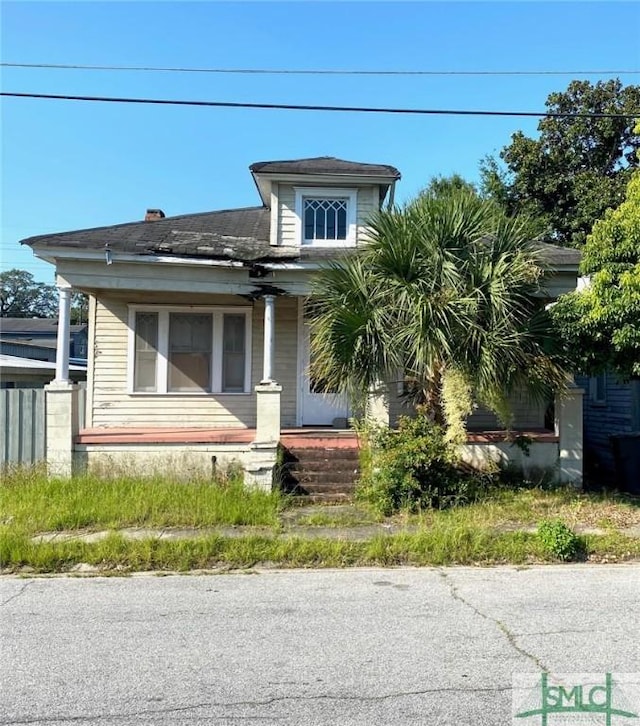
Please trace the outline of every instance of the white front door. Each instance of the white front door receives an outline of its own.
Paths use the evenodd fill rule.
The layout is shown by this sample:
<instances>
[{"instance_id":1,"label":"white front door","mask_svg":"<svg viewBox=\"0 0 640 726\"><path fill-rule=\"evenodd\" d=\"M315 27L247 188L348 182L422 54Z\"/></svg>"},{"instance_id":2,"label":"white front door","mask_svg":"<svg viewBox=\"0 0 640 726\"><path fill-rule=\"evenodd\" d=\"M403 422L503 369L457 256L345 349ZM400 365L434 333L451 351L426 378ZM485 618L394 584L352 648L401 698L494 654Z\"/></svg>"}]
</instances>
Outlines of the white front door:
<instances>
[{"instance_id":1,"label":"white front door","mask_svg":"<svg viewBox=\"0 0 640 726\"><path fill-rule=\"evenodd\" d=\"M301 354L299 358L299 426L332 426L335 418L347 418L349 414L349 409L346 397L330 392L323 388L319 382L312 379L309 374L311 360L309 327L304 319L302 299L300 305L299 343L301 347Z\"/></svg>"}]
</instances>

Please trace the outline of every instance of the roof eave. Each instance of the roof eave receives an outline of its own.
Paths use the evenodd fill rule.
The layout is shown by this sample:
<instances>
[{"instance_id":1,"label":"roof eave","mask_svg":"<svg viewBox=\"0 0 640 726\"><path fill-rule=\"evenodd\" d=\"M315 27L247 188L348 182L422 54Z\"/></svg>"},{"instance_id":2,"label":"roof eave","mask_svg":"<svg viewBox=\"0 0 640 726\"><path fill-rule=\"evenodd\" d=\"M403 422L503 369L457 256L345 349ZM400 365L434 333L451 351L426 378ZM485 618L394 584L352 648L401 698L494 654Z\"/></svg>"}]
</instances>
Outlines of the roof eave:
<instances>
[{"instance_id":1,"label":"roof eave","mask_svg":"<svg viewBox=\"0 0 640 726\"><path fill-rule=\"evenodd\" d=\"M401 177L394 175L378 175L347 173L334 172L329 174L313 172L304 172L300 173L284 172L252 171L251 173L261 198L264 205L271 209L271 194L273 182L320 186L343 186L346 181L355 186L377 186L384 187L384 195L392 184Z\"/></svg>"}]
</instances>

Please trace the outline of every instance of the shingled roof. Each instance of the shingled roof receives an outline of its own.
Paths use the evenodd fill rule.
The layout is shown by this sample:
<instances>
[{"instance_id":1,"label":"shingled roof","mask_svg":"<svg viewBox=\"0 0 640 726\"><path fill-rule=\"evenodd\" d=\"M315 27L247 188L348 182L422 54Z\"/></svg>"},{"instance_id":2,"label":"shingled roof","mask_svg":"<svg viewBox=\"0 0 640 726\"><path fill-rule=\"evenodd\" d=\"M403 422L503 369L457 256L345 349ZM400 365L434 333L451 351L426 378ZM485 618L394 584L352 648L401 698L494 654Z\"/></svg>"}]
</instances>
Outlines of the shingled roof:
<instances>
[{"instance_id":1,"label":"shingled roof","mask_svg":"<svg viewBox=\"0 0 640 726\"><path fill-rule=\"evenodd\" d=\"M395 179L401 179L401 174L395 167L388 165L354 162L327 156L304 159L256 162L249 167L252 173L297 174L315 174L338 175L384 177Z\"/></svg>"},{"instance_id":2,"label":"shingled roof","mask_svg":"<svg viewBox=\"0 0 640 726\"><path fill-rule=\"evenodd\" d=\"M43 251L57 249L73 249L87 251L100 251L109 250L131 255L155 255L235 261L249 263L308 260L319 260L335 257L335 250L328 248L289 246L271 246L270 241L270 210L265 207L250 207L168 217L147 222L143 221L25 238L21 243Z\"/></svg>"},{"instance_id":3,"label":"shingled roof","mask_svg":"<svg viewBox=\"0 0 640 726\"><path fill-rule=\"evenodd\" d=\"M316 261L335 257L336 249L307 246L271 246L270 241L270 210L265 207L251 207L169 217L148 222L143 221L33 237L23 240L22 243L41 250L54 249L72 249L88 251L102 251L109 248L112 252L134 255L155 255L235 261L250 263L305 260ZM581 255L577 250L539 243L548 264L578 266Z\"/></svg>"}]
</instances>

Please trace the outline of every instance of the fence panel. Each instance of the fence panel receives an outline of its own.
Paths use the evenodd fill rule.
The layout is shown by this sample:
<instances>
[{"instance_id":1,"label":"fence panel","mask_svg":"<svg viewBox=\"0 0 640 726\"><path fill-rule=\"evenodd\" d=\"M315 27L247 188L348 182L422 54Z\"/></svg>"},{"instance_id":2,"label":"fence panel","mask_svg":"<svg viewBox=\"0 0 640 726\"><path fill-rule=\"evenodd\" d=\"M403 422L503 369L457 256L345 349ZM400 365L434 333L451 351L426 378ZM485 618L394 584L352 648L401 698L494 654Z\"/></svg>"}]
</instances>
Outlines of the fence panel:
<instances>
[{"instance_id":1,"label":"fence panel","mask_svg":"<svg viewBox=\"0 0 640 726\"><path fill-rule=\"evenodd\" d=\"M46 450L45 401L45 389L25 388L23 389L0 389L0 464L11 463L31 464L44 460Z\"/></svg>"}]
</instances>

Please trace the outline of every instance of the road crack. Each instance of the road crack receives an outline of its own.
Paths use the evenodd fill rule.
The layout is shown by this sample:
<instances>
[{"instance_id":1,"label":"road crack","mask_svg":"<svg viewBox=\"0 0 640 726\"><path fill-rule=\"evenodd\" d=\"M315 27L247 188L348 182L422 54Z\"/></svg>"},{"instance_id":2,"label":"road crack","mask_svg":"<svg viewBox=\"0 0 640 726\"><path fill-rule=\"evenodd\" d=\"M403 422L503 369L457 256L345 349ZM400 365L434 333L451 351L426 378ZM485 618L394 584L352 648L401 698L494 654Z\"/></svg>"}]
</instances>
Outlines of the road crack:
<instances>
[{"instance_id":1,"label":"road crack","mask_svg":"<svg viewBox=\"0 0 640 726\"><path fill-rule=\"evenodd\" d=\"M451 597L464 605L486 621L494 623L505 637L511 647L518 653L534 663L542 672L550 672L550 670L536 655L528 651L518 644L517 640L518 636L511 631L504 622L480 610L467 600L460 594L456 585L444 571L438 569L438 573L444 582L450 593Z\"/></svg>"},{"instance_id":2,"label":"road crack","mask_svg":"<svg viewBox=\"0 0 640 726\"><path fill-rule=\"evenodd\" d=\"M0 603L0 606L4 606L21 596L29 586L33 584L33 581L29 581L24 584L17 593L15 593L5 600Z\"/></svg>"},{"instance_id":3,"label":"road crack","mask_svg":"<svg viewBox=\"0 0 640 726\"><path fill-rule=\"evenodd\" d=\"M127 713L119 713L84 715L63 715L40 717L28 717L16 720L0 720L1 726L22 726L32 724L58 722L75 722L92 721L108 719L129 719L133 717L155 716L164 714L189 712L204 708L264 707L281 702L294 701L353 701L357 702L382 701L398 698L443 693L493 693L510 691L511 687L502 686L488 687L462 687L452 686L410 691L402 691L385 694L368 696L323 694L313 695L290 695L276 696L261 700L254 700L223 702L204 702L192 705L140 710Z\"/></svg>"}]
</instances>

